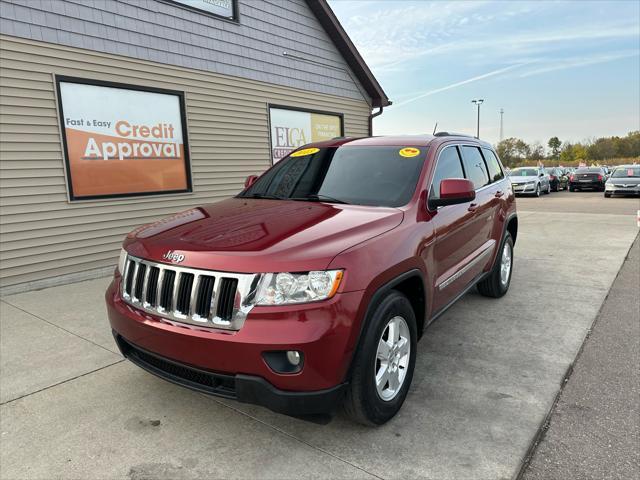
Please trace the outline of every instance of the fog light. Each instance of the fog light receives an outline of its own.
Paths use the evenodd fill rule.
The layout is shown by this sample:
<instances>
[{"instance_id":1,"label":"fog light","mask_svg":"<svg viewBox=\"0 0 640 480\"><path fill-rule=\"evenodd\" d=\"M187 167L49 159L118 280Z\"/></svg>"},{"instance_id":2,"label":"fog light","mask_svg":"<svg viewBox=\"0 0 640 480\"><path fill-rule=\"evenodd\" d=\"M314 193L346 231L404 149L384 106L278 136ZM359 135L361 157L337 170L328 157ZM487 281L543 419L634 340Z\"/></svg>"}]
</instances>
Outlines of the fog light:
<instances>
[{"instance_id":1,"label":"fog light","mask_svg":"<svg viewBox=\"0 0 640 480\"><path fill-rule=\"evenodd\" d=\"M304 362L304 354L299 351L291 350L289 351L271 351L263 352L262 355L268 366L275 372L281 374L288 374L297 373L302 370Z\"/></svg>"},{"instance_id":2,"label":"fog light","mask_svg":"<svg viewBox=\"0 0 640 480\"><path fill-rule=\"evenodd\" d=\"M289 362L290 363L294 366L298 366L300 364L301 358L300 353L297 351L287 351L286 355Z\"/></svg>"}]
</instances>

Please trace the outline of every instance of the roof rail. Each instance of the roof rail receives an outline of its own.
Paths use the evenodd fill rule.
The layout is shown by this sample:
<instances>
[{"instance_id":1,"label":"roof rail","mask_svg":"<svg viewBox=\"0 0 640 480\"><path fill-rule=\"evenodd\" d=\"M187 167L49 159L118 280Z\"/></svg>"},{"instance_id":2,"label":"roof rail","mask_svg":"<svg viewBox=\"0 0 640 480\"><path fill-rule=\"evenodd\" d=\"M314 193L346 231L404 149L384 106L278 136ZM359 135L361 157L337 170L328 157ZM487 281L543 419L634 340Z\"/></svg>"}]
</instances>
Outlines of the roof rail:
<instances>
[{"instance_id":1,"label":"roof rail","mask_svg":"<svg viewBox=\"0 0 640 480\"><path fill-rule=\"evenodd\" d=\"M471 138L475 138L477 137L471 135L452 132L441 131L434 134L434 136L439 137L451 136L466 137Z\"/></svg>"}]
</instances>

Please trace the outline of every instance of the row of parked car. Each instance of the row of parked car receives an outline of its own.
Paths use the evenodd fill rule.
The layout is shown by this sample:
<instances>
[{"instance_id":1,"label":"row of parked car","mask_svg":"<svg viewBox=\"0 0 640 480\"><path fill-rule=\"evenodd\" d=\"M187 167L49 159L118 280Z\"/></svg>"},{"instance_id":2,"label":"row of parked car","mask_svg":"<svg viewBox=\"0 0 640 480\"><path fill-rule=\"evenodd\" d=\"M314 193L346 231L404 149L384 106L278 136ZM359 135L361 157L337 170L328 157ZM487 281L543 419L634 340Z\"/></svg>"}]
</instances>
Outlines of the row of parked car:
<instances>
[{"instance_id":1,"label":"row of parked car","mask_svg":"<svg viewBox=\"0 0 640 480\"><path fill-rule=\"evenodd\" d=\"M572 192L584 190L592 190L604 192L604 196L608 198L614 195L640 195L640 165L621 165L610 169L606 167L580 167L576 168L570 167L521 167L507 171L513 187L514 193L538 196L561 190L568 190Z\"/></svg>"}]
</instances>

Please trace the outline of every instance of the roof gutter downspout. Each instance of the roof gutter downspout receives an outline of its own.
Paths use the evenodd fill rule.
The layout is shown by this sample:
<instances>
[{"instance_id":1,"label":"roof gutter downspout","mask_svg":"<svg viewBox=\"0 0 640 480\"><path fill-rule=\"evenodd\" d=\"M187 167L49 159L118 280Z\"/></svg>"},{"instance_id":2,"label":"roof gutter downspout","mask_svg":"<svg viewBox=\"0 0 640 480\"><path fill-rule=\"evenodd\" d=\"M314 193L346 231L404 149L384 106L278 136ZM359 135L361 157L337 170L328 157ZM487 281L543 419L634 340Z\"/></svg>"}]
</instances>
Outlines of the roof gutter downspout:
<instances>
[{"instance_id":1,"label":"roof gutter downspout","mask_svg":"<svg viewBox=\"0 0 640 480\"><path fill-rule=\"evenodd\" d=\"M378 111L369 115L368 124L368 135L372 137L373 123L373 119L378 116L382 114L383 112L384 107L380 106Z\"/></svg>"}]
</instances>

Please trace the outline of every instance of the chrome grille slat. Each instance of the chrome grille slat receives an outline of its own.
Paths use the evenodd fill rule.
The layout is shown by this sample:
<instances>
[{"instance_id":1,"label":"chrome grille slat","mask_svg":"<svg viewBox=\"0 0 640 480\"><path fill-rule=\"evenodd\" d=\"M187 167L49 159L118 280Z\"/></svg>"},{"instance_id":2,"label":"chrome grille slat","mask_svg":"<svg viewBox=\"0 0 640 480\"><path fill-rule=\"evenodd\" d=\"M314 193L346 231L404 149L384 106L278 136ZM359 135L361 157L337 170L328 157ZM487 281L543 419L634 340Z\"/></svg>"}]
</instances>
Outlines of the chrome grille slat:
<instances>
[{"instance_id":1,"label":"chrome grille slat","mask_svg":"<svg viewBox=\"0 0 640 480\"><path fill-rule=\"evenodd\" d=\"M156 291L155 308L158 309L160 308L161 295L164 279L165 269L162 267L158 265L159 269L158 283L157 284Z\"/></svg>"},{"instance_id":2,"label":"chrome grille slat","mask_svg":"<svg viewBox=\"0 0 640 480\"><path fill-rule=\"evenodd\" d=\"M256 290L261 274L243 274L205 270L166 264L143 259L129 255L125 264L125 271L122 278L121 297L127 303L143 311L177 322L230 330L240 330L249 311L253 308Z\"/></svg>"},{"instance_id":3,"label":"chrome grille slat","mask_svg":"<svg viewBox=\"0 0 640 480\"><path fill-rule=\"evenodd\" d=\"M141 301L143 305L147 303L147 291L149 279L149 276L151 271L151 267L147 266L145 269L145 273L143 282L141 298Z\"/></svg>"},{"instance_id":4,"label":"chrome grille slat","mask_svg":"<svg viewBox=\"0 0 640 480\"><path fill-rule=\"evenodd\" d=\"M136 296L135 298L135 293L137 281L137 277L139 269L140 264L139 262L135 262L134 269L131 280L130 296L133 302L136 303L137 301Z\"/></svg>"},{"instance_id":5,"label":"chrome grille slat","mask_svg":"<svg viewBox=\"0 0 640 480\"><path fill-rule=\"evenodd\" d=\"M200 288L200 275L196 274L193 279L190 298L189 305L189 311L186 313L190 316L195 319L196 315L196 305L198 297L198 293Z\"/></svg>"},{"instance_id":6,"label":"chrome grille slat","mask_svg":"<svg viewBox=\"0 0 640 480\"><path fill-rule=\"evenodd\" d=\"M173 283L173 287L171 301L171 310L175 316L177 312L177 303L182 273L176 272Z\"/></svg>"}]
</instances>

